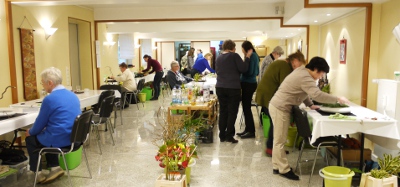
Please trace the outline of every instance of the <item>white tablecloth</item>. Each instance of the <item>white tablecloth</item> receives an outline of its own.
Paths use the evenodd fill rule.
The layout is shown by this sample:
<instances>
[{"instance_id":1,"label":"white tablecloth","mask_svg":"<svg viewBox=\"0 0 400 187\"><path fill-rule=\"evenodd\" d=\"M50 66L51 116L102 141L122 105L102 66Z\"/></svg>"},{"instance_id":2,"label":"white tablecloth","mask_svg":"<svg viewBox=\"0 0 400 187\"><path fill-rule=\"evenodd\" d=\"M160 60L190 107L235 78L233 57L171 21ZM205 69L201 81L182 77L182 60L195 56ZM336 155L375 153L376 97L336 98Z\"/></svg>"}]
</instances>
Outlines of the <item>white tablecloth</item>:
<instances>
[{"instance_id":1,"label":"white tablecloth","mask_svg":"<svg viewBox=\"0 0 400 187\"><path fill-rule=\"evenodd\" d=\"M33 111L24 115L0 121L0 135L3 134L14 131L14 130L33 124L38 114L38 112L37 111ZM2 108L0 109L13 110L13 112L21 113L23 112L22 109Z\"/></svg>"},{"instance_id":2,"label":"white tablecloth","mask_svg":"<svg viewBox=\"0 0 400 187\"><path fill-rule=\"evenodd\" d=\"M385 116L381 114L361 106L352 103L349 104L351 108L351 112L356 115L356 120L347 120L329 119L329 116L323 116L316 111L312 110L308 110L309 120L312 120L313 126L312 136L311 143L315 142L318 137L351 134L360 132L365 134L368 139L377 144L390 149L399 149L400 135L400 128L396 120ZM373 120L372 118L376 118L378 120Z\"/></svg>"}]
</instances>

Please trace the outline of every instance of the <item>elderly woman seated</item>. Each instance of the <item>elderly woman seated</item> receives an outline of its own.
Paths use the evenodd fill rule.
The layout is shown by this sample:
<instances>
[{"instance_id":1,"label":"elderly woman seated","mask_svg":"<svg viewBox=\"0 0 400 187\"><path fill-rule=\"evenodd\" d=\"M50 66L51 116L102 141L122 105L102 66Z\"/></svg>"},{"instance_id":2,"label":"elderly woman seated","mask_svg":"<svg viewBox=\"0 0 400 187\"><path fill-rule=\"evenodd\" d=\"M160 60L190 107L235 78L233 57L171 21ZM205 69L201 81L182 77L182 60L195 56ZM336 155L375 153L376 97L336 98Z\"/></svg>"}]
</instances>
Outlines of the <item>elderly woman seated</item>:
<instances>
[{"instance_id":1,"label":"elderly woman seated","mask_svg":"<svg viewBox=\"0 0 400 187\"><path fill-rule=\"evenodd\" d=\"M179 87L183 84L185 84L192 81L194 79L185 76L179 71L180 67L178 62L176 61L172 61L171 64L171 70L168 71L167 76L166 78L169 84L171 89L175 87L175 86L179 86Z\"/></svg>"}]
</instances>

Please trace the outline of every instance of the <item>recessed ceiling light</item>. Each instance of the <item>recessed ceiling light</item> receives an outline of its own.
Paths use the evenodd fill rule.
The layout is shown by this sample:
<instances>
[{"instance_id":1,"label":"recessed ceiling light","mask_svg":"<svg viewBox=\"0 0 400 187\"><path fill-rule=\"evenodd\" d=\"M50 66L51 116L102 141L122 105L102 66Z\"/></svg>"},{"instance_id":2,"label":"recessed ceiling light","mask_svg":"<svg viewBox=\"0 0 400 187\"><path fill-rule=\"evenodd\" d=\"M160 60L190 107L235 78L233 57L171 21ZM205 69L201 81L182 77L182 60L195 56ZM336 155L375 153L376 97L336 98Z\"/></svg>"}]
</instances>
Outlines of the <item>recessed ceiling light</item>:
<instances>
[{"instance_id":1,"label":"recessed ceiling light","mask_svg":"<svg viewBox=\"0 0 400 187\"><path fill-rule=\"evenodd\" d=\"M328 14L325 15L330 16L332 15L328 13Z\"/></svg>"},{"instance_id":2,"label":"recessed ceiling light","mask_svg":"<svg viewBox=\"0 0 400 187\"><path fill-rule=\"evenodd\" d=\"M315 23L319 22L317 21L319 20L314 20Z\"/></svg>"},{"instance_id":3,"label":"recessed ceiling light","mask_svg":"<svg viewBox=\"0 0 400 187\"><path fill-rule=\"evenodd\" d=\"M302 29L297 29L299 31Z\"/></svg>"},{"instance_id":4,"label":"recessed ceiling light","mask_svg":"<svg viewBox=\"0 0 400 187\"><path fill-rule=\"evenodd\" d=\"M284 36L287 37L289 36Z\"/></svg>"}]
</instances>

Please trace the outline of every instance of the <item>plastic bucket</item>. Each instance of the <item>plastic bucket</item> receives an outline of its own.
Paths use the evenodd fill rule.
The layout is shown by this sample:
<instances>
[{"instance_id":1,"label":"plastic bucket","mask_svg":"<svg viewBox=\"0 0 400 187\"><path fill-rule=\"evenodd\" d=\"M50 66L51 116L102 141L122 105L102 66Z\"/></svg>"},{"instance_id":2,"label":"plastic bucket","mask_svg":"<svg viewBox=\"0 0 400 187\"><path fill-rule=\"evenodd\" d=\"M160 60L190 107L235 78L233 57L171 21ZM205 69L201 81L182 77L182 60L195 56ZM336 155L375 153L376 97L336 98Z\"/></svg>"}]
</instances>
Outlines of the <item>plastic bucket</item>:
<instances>
[{"instance_id":1,"label":"plastic bucket","mask_svg":"<svg viewBox=\"0 0 400 187\"><path fill-rule=\"evenodd\" d=\"M80 165L82 157L82 145L79 149L73 152L66 154L65 155L65 161L66 159L68 169L70 170L74 169ZM65 169L65 167L63 159L61 155L61 153L59 157L59 162L60 166L64 171Z\"/></svg>"},{"instance_id":2,"label":"plastic bucket","mask_svg":"<svg viewBox=\"0 0 400 187\"><path fill-rule=\"evenodd\" d=\"M138 96L140 102L144 103L146 100L146 96L147 98L146 93L139 93Z\"/></svg>"},{"instance_id":3,"label":"plastic bucket","mask_svg":"<svg viewBox=\"0 0 400 187\"><path fill-rule=\"evenodd\" d=\"M337 186L344 187L351 187L351 185L352 177L353 177L355 173L348 168L337 166L329 166L324 168L319 171L320 176L324 178L324 183L325 187L339 187Z\"/></svg>"},{"instance_id":4,"label":"plastic bucket","mask_svg":"<svg viewBox=\"0 0 400 187\"><path fill-rule=\"evenodd\" d=\"M262 113L262 124L264 133L264 137L267 138L269 137L270 123L270 119L267 114Z\"/></svg>"},{"instance_id":5,"label":"plastic bucket","mask_svg":"<svg viewBox=\"0 0 400 187\"><path fill-rule=\"evenodd\" d=\"M294 145L297 133L297 127L293 126L289 126L287 138L287 142L286 142L285 146L289 147L293 147L293 145Z\"/></svg>"},{"instance_id":6,"label":"plastic bucket","mask_svg":"<svg viewBox=\"0 0 400 187\"><path fill-rule=\"evenodd\" d=\"M150 87L146 87L142 89L141 93L145 93L146 95L146 100L149 101L152 97L152 89Z\"/></svg>"}]
</instances>

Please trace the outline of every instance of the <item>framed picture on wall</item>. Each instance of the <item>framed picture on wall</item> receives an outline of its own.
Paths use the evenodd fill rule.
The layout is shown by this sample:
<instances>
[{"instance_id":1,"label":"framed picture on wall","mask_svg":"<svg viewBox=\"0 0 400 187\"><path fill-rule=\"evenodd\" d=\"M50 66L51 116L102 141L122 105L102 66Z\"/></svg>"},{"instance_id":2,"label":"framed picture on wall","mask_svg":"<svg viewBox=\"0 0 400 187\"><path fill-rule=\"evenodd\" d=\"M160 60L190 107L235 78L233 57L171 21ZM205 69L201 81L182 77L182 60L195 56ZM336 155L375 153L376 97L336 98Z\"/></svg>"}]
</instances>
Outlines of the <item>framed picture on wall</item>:
<instances>
[{"instance_id":1,"label":"framed picture on wall","mask_svg":"<svg viewBox=\"0 0 400 187\"><path fill-rule=\"evenodd\" d=\"M346 64L346 60L347 46L347 41L346 39L342 39L341 41L340 39L340 64Z\"/></svg>"}]
</instances>

